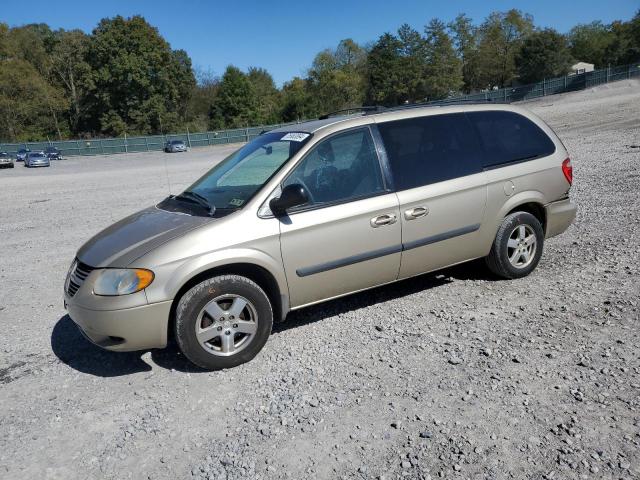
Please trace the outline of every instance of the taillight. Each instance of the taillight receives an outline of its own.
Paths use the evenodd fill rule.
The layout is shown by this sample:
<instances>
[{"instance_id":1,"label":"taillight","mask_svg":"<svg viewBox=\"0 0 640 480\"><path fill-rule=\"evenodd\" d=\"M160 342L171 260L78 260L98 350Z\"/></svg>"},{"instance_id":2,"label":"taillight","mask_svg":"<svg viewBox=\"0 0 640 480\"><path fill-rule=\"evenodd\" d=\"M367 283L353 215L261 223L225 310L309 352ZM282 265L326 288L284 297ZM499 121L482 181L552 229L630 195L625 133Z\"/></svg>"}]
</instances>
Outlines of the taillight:
<instances>
[{"instance_id":1,"label":"taillight","mask_svg":"<svg viewBox=\"0 0 640 480\"><path fill-rule=\"evenodd\" d=\"M572 185L573 176L573 172L572 168L571 161L568 157L563 161L562 166L562 171L565 177L569 184L570 185Z\"/></svg>"}]
</instances>

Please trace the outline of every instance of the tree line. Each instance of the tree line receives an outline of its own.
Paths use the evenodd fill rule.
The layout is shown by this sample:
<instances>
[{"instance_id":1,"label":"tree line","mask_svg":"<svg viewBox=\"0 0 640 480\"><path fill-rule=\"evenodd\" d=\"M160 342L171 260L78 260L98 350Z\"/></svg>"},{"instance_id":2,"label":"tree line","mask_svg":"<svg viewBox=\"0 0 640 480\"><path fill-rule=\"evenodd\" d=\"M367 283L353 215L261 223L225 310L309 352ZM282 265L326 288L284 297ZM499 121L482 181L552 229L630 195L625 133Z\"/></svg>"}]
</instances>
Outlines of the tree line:
<instances>
[{"instance_id":1,"label":"tree line","mask_svg":"<svg viewBox=\"0 0 640 480\"><path fill-rule=\"evenodd\" d=\"M304 77L295 77L278 89L267 69L252 66L246 72L230 64L220 77L195 69L186 51L174 49L142 16L104 18L89 35L80 30L52 30L46 23L12 27L0 22L0 141L22 141L168 133L182 131L202 131L276 123L316 117L323 113L366 104L391 106L404 103L446 98L459 94L540 81L544 78L565 75L576 60L592 63L598 68L640 61L640 10L631 20L577 25L565 35L549 28L536 28L532 16L517 10L491 13L478 25L463 13L448 23L432 18L421 32L406 24L364 46L350 39L343 40L334 48L318 52Z\"/></svg>"}]
</instances>

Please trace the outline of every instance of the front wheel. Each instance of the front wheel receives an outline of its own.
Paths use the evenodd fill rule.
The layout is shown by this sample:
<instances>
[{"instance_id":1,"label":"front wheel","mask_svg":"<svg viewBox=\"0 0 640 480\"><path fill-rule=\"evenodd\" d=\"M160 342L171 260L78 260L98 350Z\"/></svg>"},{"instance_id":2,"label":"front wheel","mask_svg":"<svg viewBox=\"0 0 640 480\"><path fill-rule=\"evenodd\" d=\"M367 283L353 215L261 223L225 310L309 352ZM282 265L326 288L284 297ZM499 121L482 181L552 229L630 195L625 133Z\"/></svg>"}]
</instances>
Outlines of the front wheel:
<instances>
[{"instance_id":1,"label":"front wheel","mask_svg":"<svg viewBox=\"0 0 640 480\"><path fill-rule=\"evenodd\" d=\"M185 293L178 304L176 312L176 340L183 354L196 365L206 370L216 370L233 367L252 360L264 346L271 332L273 321L273 314L271 304L267 295L256 283L245 277L234 275L224 275L208 279L198 284Z\"/></svg>"},{"instance_id":2,"label":"front wheel","mask_svg":"<svg viewBox=\"0 0 640 480\"><path fill-rule=\"evenodd\" d=\"M515 212L505 218L499 228L489 254L485 259L487 265L492 272L500 277L507 279L521 278L530 274L537 266L542 254L544 239L544 232L541 224L537 218L528 212Z\"/></svg>"}]
</instances>

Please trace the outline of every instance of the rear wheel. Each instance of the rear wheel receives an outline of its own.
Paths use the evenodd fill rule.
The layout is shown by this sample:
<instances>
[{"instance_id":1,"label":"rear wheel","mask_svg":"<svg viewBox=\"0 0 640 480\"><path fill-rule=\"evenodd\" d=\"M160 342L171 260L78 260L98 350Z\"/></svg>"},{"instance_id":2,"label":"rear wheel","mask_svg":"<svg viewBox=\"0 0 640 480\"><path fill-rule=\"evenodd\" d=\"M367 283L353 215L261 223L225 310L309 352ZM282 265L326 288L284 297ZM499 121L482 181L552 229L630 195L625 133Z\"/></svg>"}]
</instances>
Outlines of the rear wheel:
<instances>
[{"instance_id":1,"label":"rear wheel","mask_svg":"<svg viewBox=\"0 0 640 480\"><path fill-rule=\"evenodd\" d=\"M234 275L224 275L205 280L192 288L183 295L176 310L176 340L181 350L188 359L199 367L209 370L215 370L233 367L252 360L264 346L271 332L273 317L271 304L266 294L256 283L245 277Z\"/></svg>"},{"instance_id":2,"label":"rear wheel","mask_svg":"<svg viewBox=\"0 0 640 480\"><path fill-rule=\"evenodd\" d=\"M515 212L505 218L499 228L490 253L485 260L488 267L495 274L503 278L510 279L519 278L529 275L536 267L542 254L544 239L544 234L542 226L537 218L528 212Z\"/></svg>"}]
</instances>

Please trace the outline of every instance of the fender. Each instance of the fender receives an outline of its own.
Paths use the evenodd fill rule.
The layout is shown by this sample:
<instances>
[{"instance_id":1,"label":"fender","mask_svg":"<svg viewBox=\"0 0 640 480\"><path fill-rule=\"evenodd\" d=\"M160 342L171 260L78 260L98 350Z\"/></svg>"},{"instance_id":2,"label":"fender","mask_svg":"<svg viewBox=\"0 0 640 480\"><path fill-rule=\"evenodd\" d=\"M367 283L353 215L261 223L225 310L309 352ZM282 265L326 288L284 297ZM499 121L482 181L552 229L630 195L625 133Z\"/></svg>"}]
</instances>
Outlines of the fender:
<instances>
[{"instance_id":1,"label":"fender","mask_svg":"<svg viewBox=\"0 0 640 480\"><path fill-rule=\"evenodd\" d=\"M516 193L511 197L507 198L505 202L501 205L498 211L494 214L488 209L487 209L485 218L480 229L479 240L483 246L483 256L488 255L498 230L503 220L510 211L521 205L528 203L538 203L542 208L546 202L544 199L545 198L541 192L533 190L528 190Z\"/></svg>"},{"instance_id":2,"label":"fender","mask_svg":"<svg viewBox=\"0 0 640 480\"><path fill-rule=\"evenodd\" d=\"M179 266L174 265L163 265L156 274L161 275L166 274L169 278L164 282L158 282L164 285L162 289L158 290L151 288L146 289L149 303L171 299L175 297L184 284L201 273L214 268L228 266L241 263L255 265L269 272L275 279L280 293L283 311L288 311L289 300L289 289L281 262L265 252L256 249L244 248L233 248L215 251L185 259Z\"/></svg>"},{"instance_id":3,"label":"fender","mask_svg":"<svg viewBox=\"0 0 640 480\"><path fill-rule=\"evenodd\" d=\"M538 203L542 208L547 202L544 196L541 192L532 190L520 192L508 198L499 211L497 216L499 225L508 212L521 205L528 203ZM494 232L497 233L497 226Z\"/></svg>"}]
</instances>

